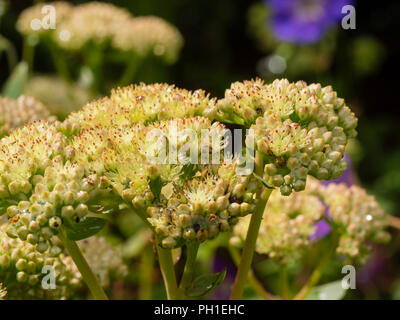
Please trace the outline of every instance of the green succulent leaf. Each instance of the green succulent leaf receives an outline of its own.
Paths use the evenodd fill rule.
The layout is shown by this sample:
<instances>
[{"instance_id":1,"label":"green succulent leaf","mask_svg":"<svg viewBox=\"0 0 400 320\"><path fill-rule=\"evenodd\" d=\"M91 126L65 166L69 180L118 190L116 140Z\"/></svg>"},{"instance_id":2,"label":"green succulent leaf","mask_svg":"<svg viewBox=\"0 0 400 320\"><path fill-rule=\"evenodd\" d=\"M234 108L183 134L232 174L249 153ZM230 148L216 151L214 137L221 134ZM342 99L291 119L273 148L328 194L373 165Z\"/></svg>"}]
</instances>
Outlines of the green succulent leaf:
<instances>
[{"instance_id":1,"label":"green succulent leaf","mask_svg":"<svg viewBox=\"0 0 400 320\"><path fill-rule=\"evenodd\" d=\"M162 180L161 180L160 176L159 176L154 179L149 179L149 184L151 191L157 200L161 199L160 198L161 191L163 186Z\"/></svg>"},{"instance_id":2,"label":"green succulent leaf","mask_svg":"<svg viewBox=\"0 0 400 320\"><path fill-rule=\"evenodd\" d=\"M203 275L196 278L186 290L186 296L191 297L200 297L205 295L211 292L217 288L224 279L226 275L226 267L223 271L216 273Z\"/></svg>"},{"instance_id":3,"label":"green succulent leaf","mask_svg":"<svg viewBox=\"0 0 400 320\"><path fill-rule=\"evenodd\" d=\"M94 235L100 231L106 224L106 220L100 218L90 217L78 223L66 223L66 231L68 239L76 241L80 240L85 239Z\"/></svg>"},{"instance_id":4,"label":"green succulent leaf","mask_svg":"<svg viewBox=\"0 0 400 320\"><path fill-rule=\"evenodd\" d=\"M16 99L18 97L23 93L23 89L28 78L28 66L26 62L20 62L14 69L12 73L9 77L4 85L2 92L2 95L8 97Z\"/></svg>"}]
</instances>

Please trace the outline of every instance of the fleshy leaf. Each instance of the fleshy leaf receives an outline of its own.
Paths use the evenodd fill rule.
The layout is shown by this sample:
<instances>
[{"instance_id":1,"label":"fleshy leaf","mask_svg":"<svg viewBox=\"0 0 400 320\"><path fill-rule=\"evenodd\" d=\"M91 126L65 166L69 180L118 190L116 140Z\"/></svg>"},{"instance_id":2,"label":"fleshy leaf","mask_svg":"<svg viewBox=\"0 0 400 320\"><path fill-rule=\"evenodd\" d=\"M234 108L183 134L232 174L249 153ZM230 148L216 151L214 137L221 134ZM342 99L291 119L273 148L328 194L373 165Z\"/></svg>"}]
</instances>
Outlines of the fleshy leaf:
<instances>
[{"instance_id":1,"label":"fleshy leaf","mask_svg":"<svg viewBox=\"0 0 400 320\"><path fill-rule=\"evenodd\" d=\"M71 240L77 241L80 240L85 239L98 233L106 224L106 220L99 218L90 217L78 223L66 223L67 237Z\"/></svg>"},{"instance_id":2,"label":"fleshy leaf","mask_svg":"<svg viewBox=\"0 0 400 320\"><path fill-rule=\"evenodd\" d=\"M211 274L202 275L195 279L191 284L186 290L186 295L189 297L200 297L205 295L215 290L224 279L226 275L226 268L222 271L217 273Z\"/></svg>"}]
</instances>

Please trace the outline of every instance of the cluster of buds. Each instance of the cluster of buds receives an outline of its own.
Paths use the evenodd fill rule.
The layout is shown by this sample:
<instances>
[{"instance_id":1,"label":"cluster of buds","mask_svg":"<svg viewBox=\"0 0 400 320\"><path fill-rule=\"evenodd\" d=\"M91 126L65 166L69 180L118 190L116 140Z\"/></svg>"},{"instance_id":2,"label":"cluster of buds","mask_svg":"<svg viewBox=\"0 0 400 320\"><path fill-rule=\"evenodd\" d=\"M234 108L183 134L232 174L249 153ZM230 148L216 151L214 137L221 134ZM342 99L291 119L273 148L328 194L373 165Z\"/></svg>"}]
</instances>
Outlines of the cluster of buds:
<instances>
[{"instance_id":1,"label":"cluster of buds","mask_svg":"<svg viewBox=\"0 0 400 320\"><path fill-rule=\"evenodd\" d=\"M217 165L199 165L200 159L205 152L210 160L216 155L221 162L221 152L224 146L223 138L226 130L221 123L213 123L204 117L195 117L149 123L146 127L142 124L102 127L100 123L89 129L83 129L72 141L72 161L86 164L85 171L102 173L114 191L140 214L146 217L155 231L162 246L168 248L182 245L186 239L202 241L214 237L221 231L229 230L229 226L235 221L234 217L251 213L254 208L254 196L258 183L248 177L236 177L237 162L233 160L231 164ZM205 149L201 143L203 130L208 130L208 134L218 141ZM193 155L199 160L191 162ZM175 158L171 148L176 150Z\"/></svg>"},{"instance_id":2,"label":"cluster of buds","mask_svg":"<svg viewBox=\"0 0 400 320\"><path fill-rule=\"evenodd\" d=\"M126 21L128 21L132 18L130 14L127 10L120 8L108 3L94 2L90 2L73 7L73 8L69 16L58 24L55 34L54 41L61 47L70 50L79 50L86 44L92 42L99 45L112 41L122 29ZM60 36L64 29L70 31L70 39L67 41Z\"/></svg>"},{"instance_id":3,"label":"cluster of buds","mask_svg":"<svg viewBox=\"0 0 400 320\"><path fill-rule=\"evenodd\" d=\"M229 231L233 225L237 222L238 218L253 213L256 204L255 193L258 187L257 181L247 176L235 177L235 165L225 165L220 167L218 171L214 172L213 168L209 167L198 173L190 180L183 183L169 183L163 188L160 203L147 205L146 212L158 238L161 239L161 245L166 248L171 248L182 245L186 241L195 241L202 242L216 237L220 232Z\"/></svg>"},{"instance_id":4,"label":"cluster of buds","mask_svg":"<svg viewBox=\"0 0 400 320\"><path fill-rule=\"evenodd\" d=\"M322 217L325 209L323 204L317 196L309 194L306 191L294 193L287 197L283 197L278 190L274 190L271 195L261 223L260 229L256 244L256 252L260 254L266 254L272 259L282 264L286 264L300 257L310 243L310 237L316 230L315 223L319 221ZM246 237L250 221L250 215L240 219L233 230L233 235L230 241L232 245L238 246L242 246Z\"/></svg>"},{"instance_id":5,"label":"cluster of buds","mask_svg":"<svg viewBox=\"0 0 400 320\"><path fill-rule=\"evenodd\" d=\"M38 21L40 22L45 13L48 13L48 10L44 10L46 5L51 5L55 10L56 16L56 20L57 24L62 22L70 16L73 10L73 6L65 1L56 1L49 3L40 3L30 7L26 9L22 12L18 18L16 25L18 31L25 36L43 35L51 33L54 30L50 28L44 28L39 25L32 28L32 21ZM51 22L50 20L47 22Z\"/></svg>"},{"instance_id":6,"label":"cluster of buds","mask_svg":"<svg viewBox=\"0 0 400 320\"><path fill-rule=\"evenodd\" d=\"M78 242L80 248L88 263L96 275L102 287L107 288L113 280L122 279L127 275L128 271L126 264L123 261L120 253L113 248L104 238L95 236Z\"/></svg>"},{"instance_id":7,"label":"cluster of buds","mask_svg":"<svg viewBox=\"0 0 400 320\"><path fill-rule=\"evenodd\" d=\"M51 125L44 122L35 122L14 131L9 136L2 139L0 147L0 170L1 174L0 189L0 200L2 213L6 212L9 218L7 233L10 237L19 238L35 246L39 252L49 251L55 257L63 251L52 239L64 223L71 225L84 221L93 211L97 213L102 210L110 210L105 206L101 206L101 199L110 192L102 177L93 174L85 176L85 165L73 163L65 159L71 156L68 151L66 138Z\"/></svg>"},{"instance_id":8,"label":"cluster of buds","mask_svg":"<svg viewBox=\"0 0 400 320\"><path fill-rule=\"evenodd\" d=\"M114 37L113 42L113 46L118 50L132 52L140 57L144 57L154 55L162 58L168 63L174 63L178 58L179 53L184 43L182 35L176 27L161 18L153 16L146 16L130 19L119 31L118 36Z\"/></svg>"},{"instance_id":9,"label":"cluster of buds","mask_svg":"<svg viewBox=\"0 0 400 320\"><path fill-rule=\"evenodd\" d=\"M55 122L55 117L51 115L44 105L38 101L31 97L24 96L20 96L17 100L5 97L0 97L0 138L7 134L13 129L17 128L23 125L27 124L36 120L46 120L50 122Z\"/></svg>"},{"instance_id":10,"label":"cluster of buds","mask_svg":"<svg viewBox=\"0 0 400 320\"><path fill-rule=\"evenodd\" d=\"M387 220L386 215L373 196L367 194L365 190L357 186L348 187L344 184L329 184L328 186L321 189L321 196L329 209L329 214L336 229L338 229L340 236L339 244L337 248L337 253L342 254L350 259L355 260L361 263L365 263L370 251L370 247L367 242L384 243L390 241L390 234L385 229L387 226Z\"/></svg>"},{"instance_id":11,"label":"cluster of buds","mask_svg":"<svg viewBox=\"0 0 400 320\"><path fill-rule=\"evenodd\" d=\"M287 195L292 188L298 191L304 189L307 173L315 174L320 180L335 177L343 166L341 158L348 136L354 135L355 118L329 88L321 88L316 85L307 86L303 83L289 84L285 79L266 86L257 80L233 85L226 98L217 102L199 89L193 92L163 84L146 85L142 84L114 90L110 96L90 103L57 126L39 121L15 131L0 142L0 205L10 219L8 234L35 245L39 251L50 250L55 257L62 250L49 239L58 234L61 226L72 227L100 213L116 211L122 205L132 206L136 212L150 224L155 232L159 243L166 248L181 246L186 241L203 241L229 229L241 217L253 212L256 202L255 194L259 184L257 176L237 176L237 170L240 165L236 158L229 161L222 154L228 144L225 126L213 120L224 112L234 116L230 118L233 122L250 112L242 112L242 104L260 114L257 118L251 118L257 149L264 158L266 172L263 178L270 184L281 187L281 193ZM235 99L242 99L229 109ZM204 131L209 142L204 143Z\"/></svg>"},{"instance_id":12,"label":"cluster of buds","mask_svg":"<svg viewBox=\"0 0 400 320\"><path fill-rule=\"evenodd\" d=\"M25 36L49 36L60 47L67 50L80 50L85 46L89 44L104 46L111 46L118 51L129 52L141 57L152 55L161 58L168 63L174 63L177 59L183 44L183 37L177 28L163 19L151 16L139 17L133 17L126 9L120 8L112 4L95 1L75 6L64 1L37 4L23 11L19 17L17 24L18 31ZM42 26L32 27L32 20L41 23L44 14L49 12L57 15L52 19L48 19L47 23L55 20L58 26ZM46 11L46 6L55 9Z\"/></svg>"},{"instance_id":13,"label":"cluster of buds","mask_svg":"<svg viewBox=\"0 0 400 320\"><path fill-rule=\"evenodd\" d=\"M90 99L90 94L87 89L75 83L68 83L60 78L53 76L47 76L42 75L31 77L27 82L24 88L24 94L35 98L43 103L51 113L60 117L60 118L64 118L70 114L71 112L76 110L87 103ZM50 94L55 92L58 94Z\"/></svg>"},{"instance_id":14,"label":"cluster of buds","mask_svg":"<svg viewBox=\"0 0 400 320\"><path fill-rule=\"evenodd\" d=\"M19 239L13 239L9 237L6 232L6 225L0 226L0 275L2 279L6 279L4 284L6 285L9 291L7 298L14 299L28 298L65 299L82 286L81 276L75 265L70 257L62 254L57 257L53 257L49 250L42 252L38 252L33 245ZM50 278L47 283L46 275L54 276L54 283L55 287L51 287Z\"/></svg>"},{"instance_id":15,"label":"cluster of buds","mask_svg":"<svg viewBox=\"0 0 400 320\"><path fill-rule=\"evenodd\" d=\"M339 238L336 249L336 253L360 264L364 264L369 256L370 250L370 243L384 243L389 241L390 235L385 229L387 225L387 219L386 215L373 196L367 194L365 190L355 185L350 187L343 184L334 184L324 185L314 178L310 177L306 190L292 194L287 197L280 195L276 190L272 192L264 214L256 244L256 251L261 254L266 254L271 258L284 264L301 257L307 246L311 245L312 236L316 230L316 223L322 219L328 221L333 230L334 238ZM236 246L242 246L247 233L250 217L240 218L234 229L231 243Z\"/></svg>"},{"instance_id":16,"label":"cluster of buds","mask_svg":"<svg viewBox=\"0 0 400 320\"><path fill-rule=\"evenodd\" d=\"M226 118L235 123L249 126L254 131L247 137L256 142L256 150L262 154L265 166L264 180L274 187L279 187L283 195L288 195L293 191L305 190L307 175L313 176L320 180L329 180L337 178L347 167L347 163L342 160L348 139L356 136L357 119L341 98L329 87L322 87L318 84L308 85L304 82L289 83L287 79L273 81L270 85L265 85L259 80L246 81L241 83L234 83L230 89L226 91L225 98L218 102L217 119Z\"/></svg>"}]
</instances>

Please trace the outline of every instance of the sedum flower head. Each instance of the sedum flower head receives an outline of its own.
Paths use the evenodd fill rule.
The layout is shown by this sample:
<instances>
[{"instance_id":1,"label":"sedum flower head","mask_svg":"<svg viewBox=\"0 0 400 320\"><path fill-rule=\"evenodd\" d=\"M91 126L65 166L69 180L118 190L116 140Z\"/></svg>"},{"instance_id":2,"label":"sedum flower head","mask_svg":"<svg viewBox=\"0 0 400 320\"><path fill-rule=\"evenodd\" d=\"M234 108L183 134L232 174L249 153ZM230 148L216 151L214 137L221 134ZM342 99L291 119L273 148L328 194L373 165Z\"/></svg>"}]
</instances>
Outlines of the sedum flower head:
<instances>
[{"instance_id":1,"label":"sedum flower head","mask_svg":"<svg viewBox=\"0 0 400 320\"><path fill-rule=\"evenodd\" d=\"M73 111L86 104L90 99L90 93L84 88L75 83L69 84L58 77L40 75L42 76L35 76L28 80L28 81L24 88L24 94L31 96L40 101L43 102L51 113L63 118L67 116Z\"/></svg>"},{"instance_id":2,"label":"sedum flower head","mask_svg":"<svg viewBox=\"0 0 400 320\"><path fill-rule=\"evenodd\" d=\"M122 260L121 255L102 237L95 236L78 242L80 248L87 261L99 280L101 285L105 288L109 287L111 282L114 280L123 278L127 275L128 271L126 264Z\"/></svg>"},{"instance_id":3,"label":"sedum flower head","mask_svg":"<svg viewBox=\"0 0 400 320\"><path fill-rule=\"evenodd\" d=\"M4 285L6 285L9 291L7 298L12 299L36 299L40 298L49 299L64 299L71 296L81 285L81 276L71 258L61 253L58 257L54 257L50 249L40 252L36 251L34 246L27 242L8 237L6 232L7 224L0 225L0 277L5 280ZM50 272L50 268L54 268L55 274L56 288L51 290L44 289L42 285L43 278ZM52 240L57 242L57 239ZM42 269L45 267L49 269ZM41 271L48 270L45 272Z\"/></svg>"},{"instance_id":4,"label":"sedum flower head","mask_svg":"<svg viewBox=\"0 0 400 320\"><path fill-rule=\"evenodd\" d=\"M122 29L125 24L131 17L130 13L126 10L120 8L108 3L103 3L94 1L74 7L67 18L62 20L58 25L54 38L55 41L60 47L71 50L78 50L86 44L90 42L101 45L111 41ZM60 36L63 30L68 30L70 34L70 38L67 41Z\"/></svg>"},{"instance_id":5,"label":"sedum flower head","mask_svg":"<svg viewBox=\"0 0 400 320\"><path fill-rule=\"evenodd\" d=\"M267 254L270 258L283 263L287 263L301 256L301 255L310 243L310 237L315 231L315 223L321 219L324 213L324 205L317 196L304 192L294 193L287 197L283 197L278 190L274 190L271 195L266 209L264 214L256 244L256 252L260 254ZM246 236L250 220L250 215L240 219L238 223L234 228L234 235L230 241L235 245L242 245Z\"/></svg>"},{"instance_id":6,"label":"sedum flower head","mask_svg":"<svg viewBox=\"0 0 400 320\"><path fill-rule=\"evenodd\" d=\"M39 3L24 10L20 15L17 22L16 26L18 31L25 36L37 34L37 35L41 35L49 33L54 30L49 28L47 29L43 28L43 27L36 30L32 27L32 21L36 19L42 21L43 17L50 12L46 11L42 12L46 5L50 5L54 7L56 14L56 21L57 25L69 17L73 9L72 5L65 1L54 1L56 2L43 3Z\"/></svg>"},{"instance_id":7,"label":"sedum flower head","mask_svg":"<svg viewBox=\"0 0 400 320\"><path fill-rule=\"evenodd\" d=\"M147 123L162 120L187 117L200 116L204 115L212 119L215 109L215 100L210 98L203 90L190 91L185 89L178 88L173 85L163 84L157 84L147 85L143 83L113 90L112 91L110 98L105 98L89 103L78 112L73 112L64 124L66 128L90 128L94 126L113 127L127 126L133 123Z\"/></svg>"},{"instance_id":8,"label":"sedum flower head","mask_svg":"<svg viewBox=\"0 0 400 320\"><path fill-rule=\"evenodd\" d=\"M183 37L177 28L161 18L153 16L145 16L141 17L136 17L131 19L122 27L117 36L113 38L113 46L122 51L129 51L134 53L141 57L152 55L160 57L168 63L173 63L178 59L179 53L183 45Z\"/></svg>"},{"instance_id":9,"label":"sedum flower head","mask_svg":"<svg viewBox=\"0 0 400 320\"><path fill-rule=\"evenodd\" d=\"M137 124L126 127L93 127L89 129L83 129L81 133L75 137L72 143L73 162L86 163L85 172L95 172L99 175L104 175L104 179L117 194L149 221L162 245L169 248L182 245L186 241L202 241L216 236L219 232L228 230L235 217L254 211L254 194L258 185L254 180L251 185L247 176L241 180L235 176L236 163L226 164L221 166L189 164L190 156L186 151L193 150L191 155L200 158L204 149L199 146L202 130L208 129L211 136L222 138L225 132L225 127L218 123L211 124L210 120L200 117L155 122L147 125ZM219 153L225 145L221 142L220 147L214 145L214 149L206 151L212 159L214 152ZM153 162L165 152L165 157L161 163ZM177 149L176 155L170 151L167 145ZM183 145L189 146L185 152L181 152ZM155 131L158 136L151 136Z\"/></svg>"},{"instance_id":10,"label":"sedum flower head","mask_svg":"<svg viewBox=\"0 0 400 320\"><path fill-rule=\"evenodd\" d=\"M217 119L227 118L231 122L250 126L254 131L248 138L253 138L256 144L256 149L263 155L265 166L265 172L264 179L274 187L280 187L282 195L289 195L293 190L300 191L305 189L307 175L311 175L321 180L330 180L339 177L348 165L342 159L348 139L356 136L357 119L341 98L338 97L331 87L322 87L318 84L308 85L304 82L290 83L287 79L282 79L265 86L261 80L255 80L235 83L226 91L225 98L218 101Z\"/></svg>"},{"instance_id":11,"label":"sedum flower head","mask_svg":"<svg viewBox=\"0 0 400 320\"><path fill-rule=\"evenodd\" d=\"M55 121L55 117L51 116L49 112L43 104L37 101L31 97L21 96L15 100L10 98L4 97L0 97L0 137L1 137L9 133L11 130L34 121L37 120L46 120L51 122Z\"/></svg>"},{"instance_id":12,"label":"sedum flower head","mask_svg":"<svg viewBox=\"0 0 400 320\"><path fill-rule=\"evenodd\" d=\"M362 263L366 261L370 250L367 241L379 243L389 242L390 236L385 230L387 223L386 215L373 196L367 194L365 190L357 186L348 187L344 184L331 184L322 189L322 197L328 206L330 215L334 224L339 231L341 235L337 252L344 255L350 259L356 260Z\"/></svg>"}]
</instances>

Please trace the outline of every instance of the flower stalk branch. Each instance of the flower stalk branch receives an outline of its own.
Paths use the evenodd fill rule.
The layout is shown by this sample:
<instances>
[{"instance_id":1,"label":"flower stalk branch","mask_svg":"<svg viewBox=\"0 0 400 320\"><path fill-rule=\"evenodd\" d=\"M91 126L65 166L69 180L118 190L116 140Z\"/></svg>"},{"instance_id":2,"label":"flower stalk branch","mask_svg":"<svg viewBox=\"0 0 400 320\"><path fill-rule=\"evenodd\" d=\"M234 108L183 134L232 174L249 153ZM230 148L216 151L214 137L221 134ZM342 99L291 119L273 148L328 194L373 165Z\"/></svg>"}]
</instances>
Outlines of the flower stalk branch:
<instances>
[{"instance_id":1,"label":"flower stalk branch","mask_svg":"<svg viewBox=\"0 0 400 320\"><path fill-rule=\"evenodd\" d=\"M108 300L108 298L95 275L86 260L78 246L75 241L70 240L61 232L59 233L59 237L62 242L76 265L95 300Z\"/></svg>"}]
</instances>

